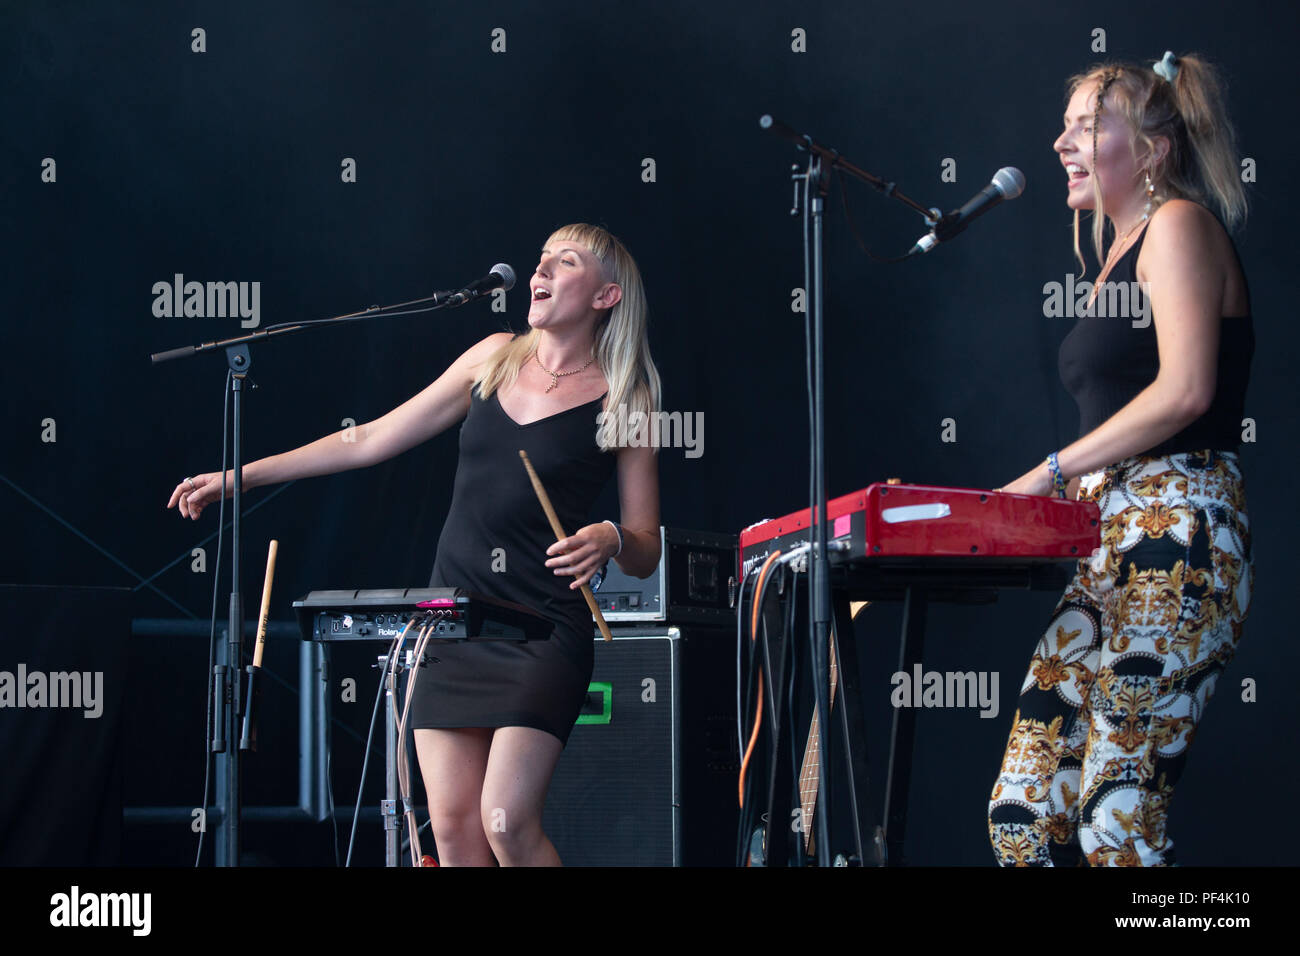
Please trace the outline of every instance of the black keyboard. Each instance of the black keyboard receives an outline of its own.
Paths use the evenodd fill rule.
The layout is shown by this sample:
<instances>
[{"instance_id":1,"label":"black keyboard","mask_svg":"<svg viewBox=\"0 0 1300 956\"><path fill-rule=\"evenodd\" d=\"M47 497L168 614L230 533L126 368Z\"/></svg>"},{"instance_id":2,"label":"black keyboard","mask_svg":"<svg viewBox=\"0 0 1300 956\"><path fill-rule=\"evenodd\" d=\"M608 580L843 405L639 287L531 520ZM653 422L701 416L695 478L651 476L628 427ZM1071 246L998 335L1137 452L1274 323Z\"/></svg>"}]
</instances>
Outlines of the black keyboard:
<instances>
[{"instance_id":1,"label":"black keyboard","mask_svg":"<svg viewBox=\"0 0 1300 956\"><path fill-rule=\"evenodd\" d=\"M313 591L294 602L304 641L392 641L414 619L408 638L414 640L421 628L431 623L434 640L488 640L527 641L548 639L553 629L552 623L527 607L455 588L411 588L407 589L335 590Z\"/></svg>"}]
</instances>

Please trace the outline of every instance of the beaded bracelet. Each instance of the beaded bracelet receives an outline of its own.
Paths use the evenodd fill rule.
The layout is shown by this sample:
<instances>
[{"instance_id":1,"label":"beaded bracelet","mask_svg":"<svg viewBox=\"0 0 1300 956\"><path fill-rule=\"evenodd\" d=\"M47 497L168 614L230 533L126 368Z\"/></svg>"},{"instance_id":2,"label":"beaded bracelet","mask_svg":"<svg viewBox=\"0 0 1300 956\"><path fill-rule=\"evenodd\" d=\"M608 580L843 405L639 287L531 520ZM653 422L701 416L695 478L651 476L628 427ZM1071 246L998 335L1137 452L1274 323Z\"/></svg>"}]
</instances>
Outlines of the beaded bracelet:
<instances>
[{"instance_id":1,"label":"beaded bracelet","mask_svg":"<svg viewBox=\"0 0 1300 956\"><path fill-rule=\"evenodd\" d=\"M1063 499L1067 497L1066 484L1060 469L1057 452L1053 452L1048 455L1046 461L1048 465L1051 478L1052 486L1058 497Z\"/></svg>"}]
</instances>

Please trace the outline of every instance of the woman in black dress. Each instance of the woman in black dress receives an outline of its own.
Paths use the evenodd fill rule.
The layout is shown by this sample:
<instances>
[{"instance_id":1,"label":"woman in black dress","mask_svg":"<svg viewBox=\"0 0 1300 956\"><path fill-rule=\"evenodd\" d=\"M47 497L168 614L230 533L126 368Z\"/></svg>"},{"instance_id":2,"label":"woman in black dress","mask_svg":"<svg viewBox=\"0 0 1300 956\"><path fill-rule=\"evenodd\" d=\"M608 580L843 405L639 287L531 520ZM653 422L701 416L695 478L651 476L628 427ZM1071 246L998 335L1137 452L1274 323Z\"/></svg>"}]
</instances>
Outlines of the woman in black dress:
<instances>
[{"instance_id":1,"label":"woman in black dress","mask_svg":"<svg viewBox=\"0 0 1300 956\"><path fill-rule=\"evenodd\" d=\"M529 333L490 335L464 353L429 387L393 411L355 430L357 441L344 442L342 432L244 467L245 488L366 466L390 458L464 420L452 503L438 546L430 586L458 586L530 606L556 623L550 639L525 645L491 642L438 645L437 662L422 669L414 684L411 719L441 865L558 865L558 855L540 825L551 775L583 701L592 672L593 624L579 589L613 557L626 573L647 577L659 561L658 479L653 449L645 442L617 446L620 421L645 421L659 409L660 384L646 340L646 303L637 265L618 240L599 227L573 224L548 238L530 283ZM191 518L220 496L221 474L198 475L178 485L169 503ZM569 536L556 543L517 453L527 451ZM588 512L608 479L617 471L621 520L587 523Z\"/></svg>"},{"instance_id":2,"label":"woman in black dress","mask_svg":"<svg viewBox=\"0 0 1300 956\"><path fill-rule=\"evenodd\" d=\"M1093 210L1095 247L1102 266L1091 314L1080 317L1060 348L1061 377L1081 408L1080 438L1001 490L1029 494L1064 494L1067 480L1101 511L1101 548L1080 563L1034 653L989 806L989 832L998 863L1009 865L1161 865L1175 862L1165 818L1195 731L1216 684L1238 645L1251 596L1250 530L1237 454L1254 339L1247 285L1227 230L1244 220L1245 200L1219 80L1206 62L1169 53L1155 65L1107 64L1071 79L1064 131L1054 145L1068 178L1068 205L1075 210L1076 256L1079 210ZM1104 255L1101 234L1107 219L1115 238Z\"/></svg>"}]
</instances>

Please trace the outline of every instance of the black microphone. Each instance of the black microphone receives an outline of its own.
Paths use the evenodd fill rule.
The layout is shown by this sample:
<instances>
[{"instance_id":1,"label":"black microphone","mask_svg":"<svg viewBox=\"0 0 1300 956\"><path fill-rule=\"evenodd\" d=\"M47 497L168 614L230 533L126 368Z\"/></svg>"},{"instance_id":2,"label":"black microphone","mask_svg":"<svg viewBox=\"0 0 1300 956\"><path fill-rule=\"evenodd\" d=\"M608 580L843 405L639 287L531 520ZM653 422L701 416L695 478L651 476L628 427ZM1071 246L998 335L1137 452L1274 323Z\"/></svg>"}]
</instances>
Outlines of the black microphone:
<instances>
[{"instance_id":1,"label":"black microphone","mask_svg":"<svg viewBox=\"0 0 1300 956\"><path fill-rule=\"evenodd\" d=\"M497 263L486 276L476 280L457 292L450 294L439 303L452 307L460 306L497 288L509 291L515 284L516 276L512 267L504 263Z\"/></svg>"},{"instance_id":2,"label":"black microphone","mask_svg":"<svg viewBox=\"0 0 1300 956\"><path fill-rule=\"evenodd\" d=\"M1004 167L995 174L991 183L959 209L944 216L937 222L930 233L917 241L907 255L929 252L937 244L952 239L966 229L971 222L1006 199L1015 199L1024 191L1025 179L1020 170L1014 167Z\"/></svg>"}]
</instances>

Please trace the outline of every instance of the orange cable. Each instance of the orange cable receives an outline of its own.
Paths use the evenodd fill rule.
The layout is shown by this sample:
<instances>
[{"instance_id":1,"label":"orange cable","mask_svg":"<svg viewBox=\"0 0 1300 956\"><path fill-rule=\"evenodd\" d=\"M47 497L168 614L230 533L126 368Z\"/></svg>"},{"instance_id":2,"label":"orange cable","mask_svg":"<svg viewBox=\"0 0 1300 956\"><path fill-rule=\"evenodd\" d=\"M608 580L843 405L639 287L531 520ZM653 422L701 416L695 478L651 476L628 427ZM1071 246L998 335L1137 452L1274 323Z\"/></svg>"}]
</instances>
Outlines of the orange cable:
<instances>
[{"instance_id":1,"label":"orange cable","mask_svg":"<svg viewBox=\"0 0 1300 956\"><path fill-rule=\"evenodd\" d=\"M738 793L739 805L743 809L745 779L749 762L754 750L761 725L764 699L764 688L761 664L758 676L758 686L754 726L741 765L738 784ZM756 641L760 612L760 598L766 577L773 562L780 556L781 552L777 550L767 558L759 572L759 576L754 589L753 609L751 619L751 642Z\"/></svg>"}]
</instances>

